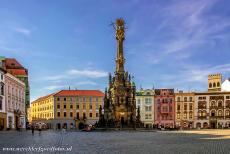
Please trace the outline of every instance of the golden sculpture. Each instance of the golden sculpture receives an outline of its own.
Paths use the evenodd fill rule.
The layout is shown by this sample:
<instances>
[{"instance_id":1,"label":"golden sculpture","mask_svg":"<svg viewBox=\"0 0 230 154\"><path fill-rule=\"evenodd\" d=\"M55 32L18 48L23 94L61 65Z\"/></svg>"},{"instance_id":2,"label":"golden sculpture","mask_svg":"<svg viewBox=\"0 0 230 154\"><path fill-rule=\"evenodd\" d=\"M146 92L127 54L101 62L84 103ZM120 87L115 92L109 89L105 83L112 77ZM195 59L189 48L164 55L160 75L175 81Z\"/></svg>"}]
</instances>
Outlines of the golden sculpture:
<instances>
[{"instance_id":1,"label":"golden sculpture","mask_svg":"<svg viewBox=\"0 0 230 154\"><path fill-rule=\"evenodd\" d=\"M136 127L136 108L135 95L136 89L135 84L131 82L131 77L128 72L125 72L124 68L125 58L124 60L123 47L123 42L125 38L125 23L123 19L117 19L115 24L113 25L116 31L117 49L116 66L116 70L113 77L110 73L109 78L109 86L107 91L107 89L105 90L104 107L104 114L100 115L100 119L99 123L104 124L109 127L124 127L122 126L131 127Z\"/></svg>"}]
</instances>

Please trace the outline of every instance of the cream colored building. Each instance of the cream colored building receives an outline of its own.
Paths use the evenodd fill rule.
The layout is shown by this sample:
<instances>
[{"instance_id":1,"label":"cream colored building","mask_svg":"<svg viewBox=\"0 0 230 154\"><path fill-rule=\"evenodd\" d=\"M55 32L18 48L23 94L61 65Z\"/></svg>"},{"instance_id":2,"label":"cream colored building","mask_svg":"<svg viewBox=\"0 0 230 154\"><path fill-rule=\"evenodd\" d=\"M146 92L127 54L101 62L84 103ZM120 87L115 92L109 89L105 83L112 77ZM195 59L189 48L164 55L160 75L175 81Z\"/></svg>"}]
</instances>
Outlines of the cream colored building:
<instances>
[{"instance_id":1,"label":"cream colored building","mask_svg":"<svg viewBox=\"0 0 230 154\"><path fill-rule=\"evenodd\" d=\"M15 129L19 127L24 128L25 128L26 123L25 122L25 86L24 82L23 82L14 76L8 73L6 73L5 76L5 99L6 103L7 119L7 128L11 129Z\"/></svg>"},{"instance_id":2,"label":"cream colored building","mask_svg":"<svg viewBox=\"0 0 230 154\"><path fill-rule=\"evenodd\" d=\"M178 91L180 92L175 93L175 118L176 126L185 129L194 128L194 108L195 94L192 92L188 92Z\"/></svg>"},{"instance_id":3,"label":"cream colored building","mask_svg":"<svg viewBox=\"0 0 230 154\"><path fill-rule=\"evenodd\" d=\"M29 111L29 115L30 115L29 119L32 119L32 122L43 122L47 124L49 128L58 129L66 128L67 129L74 128L78 128L83 126L83 128L85 124L95 124L95 122L99 120L99 107L103 105L103 101L104 95L101 91L97 90L61 90L61 91L39 98L31 103L31 106Z\"/></svg>"},{"instance_id":4,"label":"cream colored building","mask_svg":"<svg viewBox=\"0 0 230 154\"><path fill-rule=\"evenodd\" d=\"M140 110L141 122L145 124L143 125L148 128L152 128L154 124L154 90L147 89L145 90L142 89L136 93L136 105L137 109L139 106Z\"/></svg>"}]
</instances>

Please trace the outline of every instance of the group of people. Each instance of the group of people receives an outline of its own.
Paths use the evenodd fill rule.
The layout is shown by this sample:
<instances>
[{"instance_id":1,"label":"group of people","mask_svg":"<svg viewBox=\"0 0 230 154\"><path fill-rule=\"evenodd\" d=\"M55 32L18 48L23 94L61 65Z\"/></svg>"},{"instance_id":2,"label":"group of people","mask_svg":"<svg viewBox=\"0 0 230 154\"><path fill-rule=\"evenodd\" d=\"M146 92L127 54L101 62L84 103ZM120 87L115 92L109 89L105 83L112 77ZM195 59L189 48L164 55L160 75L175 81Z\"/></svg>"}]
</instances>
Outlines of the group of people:
<instances>
[{"instance_id":1,"label":"group of people","mask_svg":"<svg viewBox=\"0 0 230 154\"><path fill-rule=\"evenodd\" d=\"M41 134L42 128L42 124L38 123L40 124L37 124L39 132L39 136ZM32 135L34 135L34 131L36 127L35 124L32 124L31 127Z\"/></svg>"}]
</instances>

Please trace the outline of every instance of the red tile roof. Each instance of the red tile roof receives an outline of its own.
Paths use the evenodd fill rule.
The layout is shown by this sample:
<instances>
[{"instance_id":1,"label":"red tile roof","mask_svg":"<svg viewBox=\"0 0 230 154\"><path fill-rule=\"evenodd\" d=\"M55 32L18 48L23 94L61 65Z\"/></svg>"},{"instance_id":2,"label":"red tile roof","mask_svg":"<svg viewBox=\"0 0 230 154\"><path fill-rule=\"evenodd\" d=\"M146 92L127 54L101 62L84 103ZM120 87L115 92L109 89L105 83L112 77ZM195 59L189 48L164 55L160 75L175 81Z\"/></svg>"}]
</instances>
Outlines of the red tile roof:
<instances>
[{"instance_id":1,"label":"red tile roof","mask_svg":"<svg viewBox=\"0 0 230 154\"><path fill-rule=\"evenodd\" d=\"M19 68L24 69L24 67L14 58L5 58L4 62L5 61L6 70L7 69L12 69Z\"/></svg>"},{"instance_id":2,"label":"red tile roof","mask_svg":"<svg viewBox=\"0 0 230 154\"><path fill-rule=\"evenodd\" d=\"M27 76L28 74L26 69L7 69L8 72L13 75L23 75Z\"/></svg>"},{"instance_id":3,"label":"red tile roof","mask_svg":"<svg viewBox=\"0 0 230 154\"><path fill-rule=\"evenodd\" d=\"M58 92L54 95L57 96L94 96L103 97L104 95L105 94L98 90L62 90Z\"/></svg>"},{"instance_id":4,"label":"red tile roof","mask_svg":"<svg viewBox=\"0 0 230 154\"><path fill-rule=\"evenodd\" d=\"M51 96L52 96L56 93L54 93L44 96L41 97L32 102L33 104L35 102L44 100Z\"/></svg>"}]
</instances>

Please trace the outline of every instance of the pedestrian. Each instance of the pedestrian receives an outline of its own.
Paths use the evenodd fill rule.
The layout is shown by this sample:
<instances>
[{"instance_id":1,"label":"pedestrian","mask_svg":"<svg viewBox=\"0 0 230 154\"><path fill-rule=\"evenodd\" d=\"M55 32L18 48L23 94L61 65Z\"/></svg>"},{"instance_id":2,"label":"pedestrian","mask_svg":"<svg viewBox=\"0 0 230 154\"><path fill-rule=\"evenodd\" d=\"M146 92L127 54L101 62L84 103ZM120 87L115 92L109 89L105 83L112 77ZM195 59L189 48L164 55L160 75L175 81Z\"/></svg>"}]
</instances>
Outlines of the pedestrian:
<instances>
[{"instance_id":1,"label":"pedestrian","mask_svg":"<svg viewBox=\"0 0 230 154\"><path fill-rule=\"evenodd\" d=\"M38 125L39 133L40 136L41 134L42 128L42 124L40 122Z\"/></svg>"},{"instance_id":2,"label":"pedestrian","mask_svg":"<svg viewBox=\"0 0 230 154\"><path fill-rule=\"evenodd\" d=\"M32 124L31 127L32 135L34 135L34 124Z\"/></svg>"}]
</instances>

